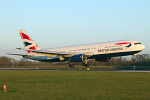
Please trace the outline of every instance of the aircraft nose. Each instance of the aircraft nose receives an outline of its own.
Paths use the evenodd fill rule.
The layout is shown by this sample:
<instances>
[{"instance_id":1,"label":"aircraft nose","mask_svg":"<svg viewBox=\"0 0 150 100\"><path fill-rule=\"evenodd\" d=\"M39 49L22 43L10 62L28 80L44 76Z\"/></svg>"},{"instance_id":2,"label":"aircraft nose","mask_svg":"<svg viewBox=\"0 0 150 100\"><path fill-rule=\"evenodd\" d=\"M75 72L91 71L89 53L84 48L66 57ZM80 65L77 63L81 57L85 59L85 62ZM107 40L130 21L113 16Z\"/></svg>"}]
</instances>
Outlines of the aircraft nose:
<instances>
[{"instance_id":1,"label":"aircraft nose","mask_svg":"<svg viewBox=\"0 0 150 100\"><path fill-rule=\"evenodd\" d=\"M141 45L141 50L144 50L145 48L145 46L143 45Z\"/></svg>"}]
</instances>

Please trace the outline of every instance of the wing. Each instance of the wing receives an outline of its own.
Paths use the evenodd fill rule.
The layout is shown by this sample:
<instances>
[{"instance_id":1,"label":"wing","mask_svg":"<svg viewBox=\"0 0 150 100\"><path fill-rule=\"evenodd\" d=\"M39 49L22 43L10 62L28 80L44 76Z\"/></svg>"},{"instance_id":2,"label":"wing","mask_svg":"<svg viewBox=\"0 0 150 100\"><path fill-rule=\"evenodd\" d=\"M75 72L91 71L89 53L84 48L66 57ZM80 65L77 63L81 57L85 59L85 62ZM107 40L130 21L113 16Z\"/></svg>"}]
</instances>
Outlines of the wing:
<instances>
[{"instance_id":1,"label":"wing","mask_svg":"<svg viewBox=\"0 0 150 100\"><path fill-rule=\"evenodd\" d=\"M83 54L89 57L93 55L89 52L84 53L80 52L62 52L52 51L38 50L34 50L28 49L16 48L20 50L31 51L33 53L40 55L51 56L52 57L57 55L58 56L67 57L71 57L76 55Z\"/></svg>"}]
</instances>

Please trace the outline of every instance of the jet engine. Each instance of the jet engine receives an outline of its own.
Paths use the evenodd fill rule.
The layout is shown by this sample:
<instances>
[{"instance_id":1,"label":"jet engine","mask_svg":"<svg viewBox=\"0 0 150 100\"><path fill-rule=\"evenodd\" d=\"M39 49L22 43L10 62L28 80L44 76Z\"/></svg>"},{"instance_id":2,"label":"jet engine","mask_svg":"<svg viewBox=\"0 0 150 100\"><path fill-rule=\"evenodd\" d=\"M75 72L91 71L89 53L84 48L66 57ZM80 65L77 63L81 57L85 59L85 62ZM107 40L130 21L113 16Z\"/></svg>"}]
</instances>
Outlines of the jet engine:
<instances>
[{"instance_id":1,"label":"jet engine","mask_svg":"<svg viewBox=\"0 0 150 100\"><path fill-rule=\"evenodd\" d=\"M83 54L78 54L80 55L76 55L70 58L70 61L73 62L82 62L86 60L88 58Z\"/></svg>"}]
</instances>

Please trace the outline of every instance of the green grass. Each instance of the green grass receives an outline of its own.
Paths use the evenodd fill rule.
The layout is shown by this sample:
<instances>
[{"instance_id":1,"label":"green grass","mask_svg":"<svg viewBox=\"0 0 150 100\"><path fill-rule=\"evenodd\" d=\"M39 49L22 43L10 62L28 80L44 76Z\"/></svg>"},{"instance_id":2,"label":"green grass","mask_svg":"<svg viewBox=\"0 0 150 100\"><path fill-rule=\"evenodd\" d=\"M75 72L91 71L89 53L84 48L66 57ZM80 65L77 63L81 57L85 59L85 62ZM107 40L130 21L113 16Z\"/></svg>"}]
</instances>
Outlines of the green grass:
<instances>
[{"instance_id":1,"label":"green grass","mask_svg":"<svg viewBox=\"0 0 150 100\"><path fill-rule=\"evenodd\" d=\"M82 71L76 72L78 71L0 71L0 100L117 100L150 100L150 73L127 72L98 72ZM3 90L3 85L7 85L7 91L6 94Z\"/></svg>"}]
</instances>

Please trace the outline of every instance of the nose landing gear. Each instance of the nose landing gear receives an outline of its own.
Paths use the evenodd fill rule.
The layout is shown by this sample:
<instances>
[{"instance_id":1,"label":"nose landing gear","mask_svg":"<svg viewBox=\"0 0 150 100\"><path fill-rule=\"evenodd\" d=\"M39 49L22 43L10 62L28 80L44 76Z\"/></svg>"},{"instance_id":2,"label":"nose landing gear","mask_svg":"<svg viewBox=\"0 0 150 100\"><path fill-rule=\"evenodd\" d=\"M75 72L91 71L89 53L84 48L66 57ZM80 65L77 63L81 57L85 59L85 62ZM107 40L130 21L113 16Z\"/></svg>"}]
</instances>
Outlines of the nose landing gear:
<instances>
[{"instance_id":1,"label":"nose landing gear","mask_svg":"<svg viewBox=\"0 0 150 100\"><path fill-rule=\"evenodd\" d=\"M133 54L135 55L132 55L132 59L135 63L135 58L137 54Z\"/></svg>"}]
</instances>

